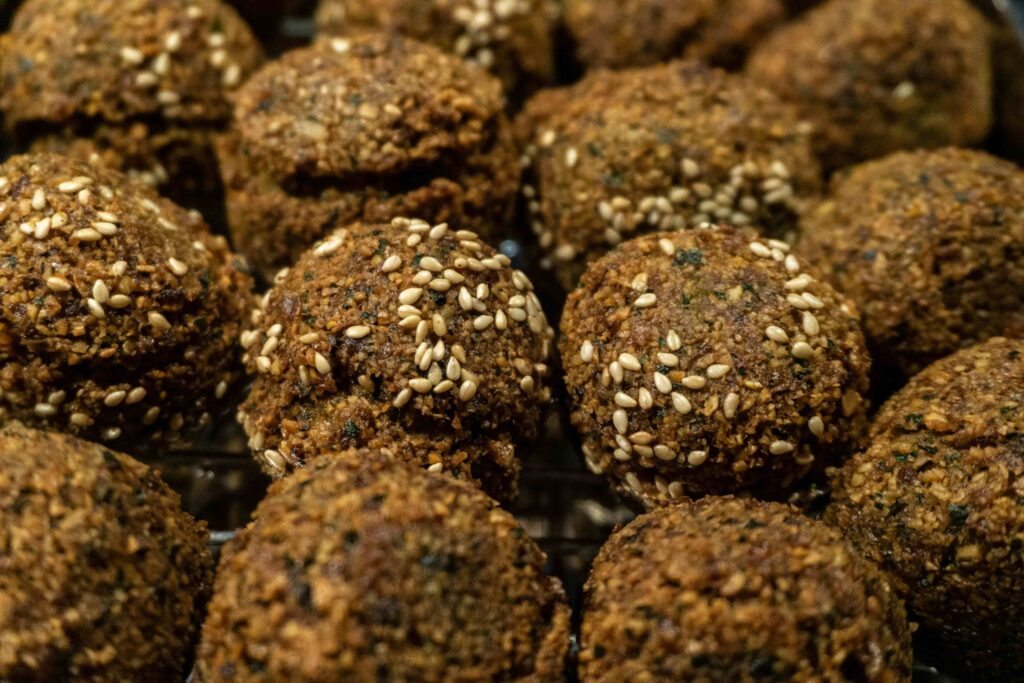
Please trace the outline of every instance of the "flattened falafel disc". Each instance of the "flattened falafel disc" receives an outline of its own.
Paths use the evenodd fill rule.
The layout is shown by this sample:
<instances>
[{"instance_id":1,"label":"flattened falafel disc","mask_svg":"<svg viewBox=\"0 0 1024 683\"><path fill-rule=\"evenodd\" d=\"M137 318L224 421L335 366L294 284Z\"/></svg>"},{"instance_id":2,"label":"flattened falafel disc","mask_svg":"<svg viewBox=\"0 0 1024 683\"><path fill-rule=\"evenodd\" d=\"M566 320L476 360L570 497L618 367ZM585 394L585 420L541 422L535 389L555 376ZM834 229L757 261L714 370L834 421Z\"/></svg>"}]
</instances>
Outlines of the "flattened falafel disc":
<instances>
[{"instance_id":1,"label":"flattened falafel disc","mask_svg":"<svg viewBox=\"0 0 1024 683\"><path fill-rule=\"evenodd\" d=\"M206 546L208 535L205 525L181 511L179 498L150 469L131 458L66 435L42 432L16 425L0 427L0 554L4 559L0 577L0 679L7 681L151 681L155 683L179 683L184 678L213 578L213 560Z\"/></svg>"},{"instance_id":2,"label":"flattened falafel disc","mask_svg":"<svg viewBox=\"0 0 1024 683\"><path fill-rule=\"evenodd\" d=\"M970 145L985 139L993 120L990 27L985 19L964 0L829 0L766 38L753 52L747 66L747 75L795 105L814 127L815 150L827 171L904 149L933 148L949 145Z\"/></svg>"},{"instance_id":3,"label":"flattened falafel disc","mask_svg":"<svg viewBox=\"0 0 1024 683\"><path fill-rule=\"evenodd\" d=\"M782 495L810 472L838 463L851 447L860 446L866 426L865 392L869 362L854 306L787 252L788 245L723 228L654 234L631 240L592 264L567 302L562 319L560 349L572 406L571 421L582 439L585 458L592 471L606 474L618 492L650 508L682 498L744 491L767 496Z\"/></svg>"},{"instance_id":4,"label":"flattened falafel disc","mask_svg":"<svg viewBox=\"0 0 1024 683\"><path fill-rule=\"evenodd\" d=\"M877 363L905 377L964 346L995 335L1024 333L1024 170L982 152L952 149L900 153L855 167L834 179L830 197L804 217L798 252L816 265L838 289L852 298L863 313L865 331Z\"/></svg>"},{"instance_id":5,"label":"flattened falafel disc","mask_svg":"<svg viewBox=\"0 0 1024 683\"><path fill-rule=\"evenodd\" d=\"M363 450L319 459L302 471L272 486L253 523L225 548L198 655L197 672L200 682L379 680L400 682L495 681L550 683L562 682L569 641L569 609L559 580L544 575L545 556L514 519L487 496L467 484L420 470L381 452Z\"/></svg>"},{"instance_id":6,"label":"flattened falafel disc","mask_svg":"<svg viewBox=\"0 0 1024 683\"><path fill-rule=\"evenodd\" d=\"M861 681L881 683L909 683L912 659L909 627L903 605L876 567L859 556L834 530L804 517L792 506L729 498L710 498L659 509L641 516L613 534L596 559L586 587L579 670L582 683L630 681L716 683L723 681Z\"/></svg>"},{"instance_id":7,"label":"flattened falafel disc","mask_svg":"<svg viewBox=\"0 0 1024 683\"><path fill-rule=\"evenodd\" d=\"M630 236L646 232L689 228L719 221L739 226L751 225L773 237L786 238L794 231L805 201L820 194L820 171L811 151L809 139L799 126L794 109L748 80L693 62L676 62L642 69L592 73L575 86L541 92L529 102L515 124L526 170L522 191L528 220L549 265L566 289L571 291L588 263Z\"/></svg>"},{"instance_id":8,"label":"flattened falafel disc","mask_svg":"<svg viewBox=\"0 0 1024 683\"><path fill-rule=\"evenodd\" d=\"M543 406L551 396L545 382L552 333L528 278L471 232L409 219L396 219L387 225L354 225L336 232L313 247L270 290L241 339L249 372L254 376L251 392L239 412L255 455L271 475L280 476L316 456L364 446L389 447L416 463L477 482L499 500L514 497L519 468L516 447L536 436Z\"/></svg>"},{"instance_id":9,"label":"flattened falafel disc","mask_svg":"<svg viewBox=\"0 0 1024 683\"><path fill-rule=\"evenodd\" d=\"M187 441L191 433L209 422L233 380L241 375L234 347L245 312L251 307L251 280L222 237L212 237L198 213L185 211L118 172L62 156L43 154L12 157L0 167L0 422L16 419L30 424L137 449L151 441L160 446Z\"/></svg>"},{"instance_id":10,"label":"flattened falafel disc","mask_svg":"<svg viewBox=\"0 0 1024 683\"><path fill-rule=\"evenodd\" d=\"M936 362L914 377L882 407L874 422L870 447L847 462L833 481L833 502L826 512L826 520L838 527L864 554L892 576L895 588L906 595L910 611L942 639L945 664L968 680L1003 681L1024 679L1024 554L1024 436L1024 341L994 338Z\"/></svg>"},{"instance_id":11,"label":"flattened falafel disc","mask_svg":"<svg viewBox=\"0 0 1024 683\"><path fill-rule=\"evenodd\" d=\"M227 198L228 217L235 245L258 265L269 279L278 269L294 262L313 242L354 221L390 221L394 216L413 215L491 236L501 233L511 216L520 174L504 108L500 83L490 74L434 47L398 35L362 34L348 38L334 38L288 53L260 70L237 94L232 133L218 147Z\"/></svg>"}]
</instances>

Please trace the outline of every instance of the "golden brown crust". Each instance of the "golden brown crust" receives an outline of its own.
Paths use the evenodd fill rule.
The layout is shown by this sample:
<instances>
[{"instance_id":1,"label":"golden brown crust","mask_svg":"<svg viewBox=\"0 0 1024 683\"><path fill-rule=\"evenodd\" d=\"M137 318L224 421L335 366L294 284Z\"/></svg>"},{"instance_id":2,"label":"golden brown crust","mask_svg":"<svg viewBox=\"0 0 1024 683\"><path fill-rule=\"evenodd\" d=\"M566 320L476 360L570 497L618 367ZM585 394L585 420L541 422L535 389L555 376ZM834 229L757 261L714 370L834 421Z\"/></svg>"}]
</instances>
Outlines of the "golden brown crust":
<instances>
[{"instance_id":1,"label":"golden brown crust","mask_svg":"<svg viewBox=\"0 0 1024 683\"><path fill-rule=\"evenodd\" d=\"M504 499L513 497L519 465L513 448L537 435L539 417L551 394L545 383L552 332L526 275L509 267L509 259L480 242L476 234L403 218L386 225L354 225L336 232L310 250L276 282L253 317L254 329L242 333L247 369L256 378L240 413L253 449L269 473L278 477L318 455L367 445L388 447L420 464L480 482L491 495Z\"/></svg>"},{"instance_id":2,"label":"golden brown crust","mask_svg":"<svg viewBox=\"0 0 1024 683\"><path fill-rule=\"evenodd\" d=\"M629 241L591 265L563 310L560 347L572 409L572 421L582 439L590 469L608 474L618 491L650 508L686 496L752 491L772 497L788 491L808 473L835 463L861 442L866 423L864 398L869 362L854 306L785 253L786 245L725 228L654 234Z\"/></svg>"},{"instance_id":3,"label":"golden brown crust","mask_svg":"<svg viewBox=\"0 0 1024 683\"><path fill-rule=\"evenodd\" d=\"M4 562L0 578L0 678L9 681L60 681L109 682L131 680L177 683L183 679L213 579L213 560L206 546L207 528L180 510L180 500L153 471L129 457L74 438L9 425L0 430L0 546Z\"/></svg>"},{"instance_id":4,"label":"golden brown crust","mask_svg":"<svg viewBox=\"0 0 1024 683\"><path fill-rule=\"evenodd\" d=\"M830 0L772 34L753 51L746 70L750 76L796 106L815 127L815 145L823 165L829 170L904 149L940 147L946 145L969 145L983 140L992 123L992 80L988 22L964 0Z\"/></svg>"},{"instance_id":5,"label":"golden brown crust","mask_svg":"<svg viewBox=\"0 0 1024 683\"><path fill-rule=\"evenodd\" d=\"M948 665L968 673L965 680L1019 681L1024 674L1024 592L1020 580L1024 565L1021 549L1024 545L1024 395L1024 341L996 338L963 350L928 367L884 405L873 426L871 447L851 459L834 478L833 502L825 517L892 576L894 587L907 595L909 607L927 626L942 635Z\"/></svg>"},{"instance_id":6,"label":"golden brown crust","mask_svg":"<svg viewBox=\"0 0 1024 683\"><path fill-rule=\"evenodd\" d=\"M945 149L939 151L900 153L856 167L834 179L831 196L804 218L799 251L827 275L835 286L856 301L864 316L864 328L878 363L908 377L930 363L962 347L997 334L1024 333L1024 173L1013 164L977 151Z\"/></svg>"},{"instance_id":7,"label":"golden brown crust","mask_svg":"<svg viewBox=\"0 0 1024 683\"><path fill-rule=\"evenodd\" d=\"M545 556L511 516L472 486L416 469L379 452L363 450L317 460L306 469L274 485L256 512L256 520L225 549L198 656L198 681L289 681L382 680L401 682L484 681L551 683L562 680L569 635L569 611L560 582L544 575Z\"/></svg>"},{"instance_id":8,"label":"golden brown crust","mask_svg":"<svg viewBox=\"0 0 1024 683\"><path fill-rule=\"evenodd\" d=\"M746 80L693 62L676 63L621 72L595 72L573 87L544 91L530 101L516 122L516 133L527 165L523 191L528 220L561 284L571 291L588 262L636 233L698 226L711 220L753 225L777 238L792 232L805 201L821 192L820 172L792 108Z\"/></svg>"},{"instance_id":9,"label":"golden brown crust","mask_svg":"<svg viewBox=\"0 0 1024 683\"><path fill-rule=\"evenodd\" d=\"M711 499L667 507L640 517L616 532L601 550L587 583L580 658L580 677L583 683L630 681L716 683L720 681L857 681L894 683L910 681L911 652L910 633L903 604L891 590L881 572L857 555L832 529L803 517L793 507L727 498Z\"/></svg>"},{"instance_id":10,"label":"golden brown crust","mask_svg":"<svg viewBox=\"0 0 1024 683\"><path fill-rule=\"evenodd\" d=\"M160 444L179 441L205 422L239 372L234 347L245 310L251 305L251 279L245 274L223 238L211 236L198 214L187 212L116 172L54 154L11 157L0 170L0 422L12 419L122 445L152 440Z\"/></svg>"}]
</instances>

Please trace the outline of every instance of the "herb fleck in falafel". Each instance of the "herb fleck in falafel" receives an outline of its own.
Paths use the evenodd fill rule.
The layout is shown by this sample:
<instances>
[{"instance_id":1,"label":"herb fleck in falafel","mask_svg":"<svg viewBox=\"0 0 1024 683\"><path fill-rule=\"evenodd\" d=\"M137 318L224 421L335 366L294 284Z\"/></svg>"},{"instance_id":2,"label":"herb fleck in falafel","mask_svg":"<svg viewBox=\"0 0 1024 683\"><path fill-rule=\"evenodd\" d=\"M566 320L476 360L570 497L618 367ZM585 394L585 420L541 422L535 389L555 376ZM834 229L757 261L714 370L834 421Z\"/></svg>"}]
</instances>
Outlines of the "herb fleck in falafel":
<instances>
[{"instance_id":1,"label":"herb fleck in falafel","mask_svg":"<svg viewBox=\"0 0 1024 683\"><path fill-rule=\"evenodd\" d=\"M596 559L586 587L579 674L583 683L630 681L715 683L721 681L837 681L910 682L911 660L910 632L902 603L889 587L881 571L863 559L830 528L806 518L789 506L725 498L710 499L668 507L641 516L612 535Z\"/></svg>"},{"instance_id":2,"label":"herb fleck in falafel","mask_svg":"<svg viewBox=\"0 0 1024 683\"><path fill-rule=\"evenodd\" d=\"M695 63L677 63L621 72L596 72L572 87L539 93L527 106L517 122L517 134L525 154L523 162L527 168L523 191L527 218L559 280L570 291L589 262L624 239L641 232L687 228L718 221L739 225L753 225L780 239L795 229L804 201L819 194L821 183L819 170L792 108L744 79Z\"/></svg>"},{"instance_id":3,"label":"herb fleck in falafel","mask_svg":"<svg viewBox=\"0 0 1024 683\"><path fill-rule=\"evenodd\" d=\"M829 170L904 149L967 145L983 140L992 124L992 84L989 27L984 18L964 0L828 0L762 42L751 55L746 72L784 99L796 104L804 117L814 124L816 149L824 166Z\"/></svg>"},{"instance_id":4,"label":"herb fleck in falafel","mask_svg":"<svg viewBox=\"0 0 1024 683\"><path fill-rule=\"evenodd\" d=\"M244 313L251 305L251 279L241 271L223 238L211 236L199 215L182 209L120 173L61 156L44 154L13 157L0 168L0 422L15 419L41 427L120 444L154 441L161 445L187 440L190 432L207 422L232 381L241 374L234 349Z\"/></svg>"},{"instance_id":5,"label":"herb fleck in falafel","mask_svg":"<svg viewBox=\"0 0 1024 683\"><path fill-rule=\"evenodd\" d=\"M760 240L725 228L648 235L626 243L593 264L567 302L562 318L560 347L572 409L572 421L582 438L587 464L597 473L607 473L619 493L651 507L689 496L747 491L772 496L785 492L811 471L836 463L852 446L859 446L866 423L864 400L869 362L853 305L807 271L782 242Z\"/></svg>"},{"instance_id":6,"label":"herb fleck in falafel","mask_svg":"<svg viewBox=\"0 0 1024 683\"><path fill-rule=\"evenodd\" d=\"M559 581L544 575L545 556L513 518L482 493L462 482L425 472L376 451L355 451L314 462L308 468L274 485L256 513L256 521L226 547L198 654L197 679L203 683L218 681L273 681L378 680L433 683L444 681L516 681L542 683L562 681L569 634L569 610Z\"/></svg>"},{"instance_id":7,"label":"herb fleck in falafel","mask_svg":"<svg viewBox=\"0 0 1024 683\"><path fill-rule=\"evenodd\" d=\"M877 363L907 377L961 347L998 334L1024 332L1024 172L1013 164L976 151L946 149L900 153L856 167L834 179L831 197L805 216L799 251L831 279L834 285L854 300L863 313L865 329Z\"/></svg>"},{"instance_id":8,"label":"herb fleck in falafel","mask_svg":"<svg viewBox=\"0 0 1024 683\"><path fill-rule=\"evenodd\" d=\"M219 147L227 199L228 216L234 243L268 275L292 263L312 242L354 221L388 221L398 215L415 215L488 235L506 226L513 208L519 175L499 82L484 71L431 47L403 37L372 34L328 40L290 53L265 67L244 86L237 97L233 132Z\"/></svg>"},{"instance_id":9,"label":"herb fleck in falafel","mask_svg":"<svg viewBox=\"0 0 1024 683\"><path fill-rule=\"evenodd\" d=\"M511 268L509 259L483 244L475 233L408 219L396 219L389 225L356 225L336 232L307 252L272 288L241 339L249 372L256 377L240 415L253 449L269 473L279 476L317 455L363 446L390 447L424 466L476 481L494 496L506 500L514 495L519 466L514 447L536 436L542 408L551 396L545 382L552 332L526 275Z\"/></svg>"},{"instance_id":10,"label":"herb fleck in falafel","mask_svg":"<svg viewBox=\"0 0 1024 683\"><path fill-rule=\"evenodd\" d=\"M212 138L227 124L230 114L228 94L239 86L262 60L261 48L233 8L218 0L171 0L155 3L150 0L27 0L16 14L10 34L5 38L0 59L0 102L8 127L19 145L32 150L64 153L103 162L168 193L185 204L212 203L211 190L219 186Z\"/></svg>"},{"instance_id":11,"label":"herb fleck in falafel","mask_svg":"<svg viewBox=\"0 0 1024 683\"><path fill-rule=\"evenodd\" d=\"M0 547L4 566L0 576L0 679L8 681L152 681L156 683L181 682L212 582L213 559L206 547L207 528L180 510L180 501L153 471L131 458L69 436L35 431L16 424L0 428Z\"/></svg>"},{"instance_id":12,"label":"herb fleck in falafel","mask_svg":"<svg viewBox=\"0 0 1024 683\"><path fill-rule=\"evenodd\" d=\"M826 520L836 525L851 541L892 576L894 587L906 595L910 611L943 639L947 665L964 673L966 680L1018 681L1024 679L1024 590L1020 578L1024 572L1024 507L1024 341L994 338L936 362L915 377L883 406L872 427L871 447L849 460L834 479L833 503L826 512Z\"/></svg>"}]
</instances>

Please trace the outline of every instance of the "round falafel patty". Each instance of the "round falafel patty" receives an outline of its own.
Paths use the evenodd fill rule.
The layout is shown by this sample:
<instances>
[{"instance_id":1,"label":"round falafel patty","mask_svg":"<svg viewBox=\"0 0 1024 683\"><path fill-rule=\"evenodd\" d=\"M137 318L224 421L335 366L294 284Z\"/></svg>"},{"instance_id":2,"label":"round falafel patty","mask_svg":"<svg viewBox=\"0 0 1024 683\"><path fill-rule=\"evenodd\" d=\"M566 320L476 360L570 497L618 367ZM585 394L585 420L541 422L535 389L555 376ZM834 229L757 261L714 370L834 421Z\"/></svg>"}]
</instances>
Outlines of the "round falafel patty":
<instances>
[{"instance_id":1,"label":"round falafel patty","mask_svg":"<svg viewBox=\"0 0 1024 683\"><path fill-rule=\"evenodd\" d=\"M793 109L742 78L692 62L679 62L623 72L595 72L575 86L541 92L527 104L516 125L526 167L523 192L528 221L545 255L545 261L568 291L574 286L588 263L630 236L649 231L683 229L717 221L753 226L779 239L794 231L804 202L821 191L820 172L812 154L808 137L801 133Z\"/></svg>"},{"instance_id":2,"label":"round falafel patty","mask_svg":"<svg viewBox=\"0 0 1024 683\"><path fill-rule=\"evenodd\" d=\"M218 145L233 243L269 276L294 262L308 246L334 229L356 221L388 221L397 216L413 215L494 236L505 227L511 216L520 174L504 109L500 82L484 71L426 44L394 35L368 34L329 40L287 54L258 72L237 95L233 132Z\"/></svg>"},{"instance_id":3,"label":"round falafel patty","mask_svg":"<svg viewBox=\"0 0 1024 683\"><path fill-rule=\"evenodd\" d=\"M838 289L855 300L864 317L864 326L876 363L906 377L960 348L998 334L1024 333L1024 172L1013 164L977 151L945 149L900 153L858 166L835 178L830 197L804 217L798 251L820 269Z\"/></svg>"},{"instance_id":4,"label":"round falafel patty","mask_svg":"<svg viewBox=\"0 0 1024 683\"><path fill-rule=\"evenodd\" d=\"M1024 554L1024 436L1024 341L994 338L936 362L916 376L884 405L874 421L870 448L849 460L833 480L833 502L826 512L826 520L838 527L864 554L892 576L894 587L906 596L911 612L942 639L946 665L965 674L965 680L1024 680Z\"/></svg>"},{"instance_id":5,"label":"round falafel patty","mask_svg":"<svg viewBox=\"0 0 1024 683\"><path fill-rule=\"evenodd\" d=\"M643 515L616 532L600 551L586 586L579 671L582 683L630 681L716 683L722 681L830 681L909 682L912 658L909 628L904 607L879 570L856 554L838 533L785 505L724 498L711 498L664 508Z\"/></svg>"},{"instance_id":6,"label":"round falafel patty","mask_svg":"<svg viewBox=\"0 0 1024 683\"><path fill-rule=\"evenodd\" d=\"M568 300L562 317L560 349L572 408L572 423L581 436L587 464L594 472L607 474L618 492L649 508L685 497L746 491L772 496L784 493L807 474L838 462L851 448L859 445L866 427L865 402L869 361L853 304L819 280L778 241L766 241L724 228L653 234L627 242L592 265Z\"/></svg>"},{"instance_id":7,"label":"round falafel patty","mask_svg":"<svg viewBox=\"0 0 1024 683\"><path fill-rule=\"evenodd\" d=\"M984 18L964 0L829 0L768 37L753 51L747 66L748 75L800 109L801 115L814 125L815 149L827 171L899 150L973 144L984 139L992 123L992 75L989 26Z\"/></svg>"},{"instance_id":8,"label":"round falafel patty","mask_svg":"<svg viewBox=\"0 0 1024 683\"><path fill-rule=\"evenodd\" d=\"M365 449L322 459L274 486L256 511L255 521L225 548L198 655L198 681L274 681L381 680L401 682L480 681L529 681L535 683L561 682L569 635L569 610L559 580L544 575L545 556L513 518L483 493L464 483L422 471L382 453Z\"/></svg>"},{"instance_id":9,"label":"round falafel patty","mask_svg":"<svg viewBox=\"0 0 1024 683\"><path fill-rule=\"evenodd\" d=\"M381 30L398 33L432 44L489 70L500 78L508 94L520 94L555 80L554 30L560 14L559 4L550 0L380 0L321 0L316 15L319 32L331 35L342 35L365 30Z\"/></svg>"},{"instance_id":10,"label":"round falafel patty","mask_svg":"<svg viewBox=\"0 0 1024 683\"><path fill-rule=\"evenodd\" d=\"M254 328L242 334L246 366L254 378L251 391L239 413L256 456L271 475L280 476L318 455L364 446L389 447L423 466L479 482L488 493L502 500L514 497L519 468L516 445L531 441L538 431L542 409L551 396L545 382L552 332L528 278L471 232L409 219L396 219L387 225L354 225L336 232L315 246L279 279L253 317Z\"/></svg>"},{"instance_id":11,"label":"round falafel patty","mask_svg":"<svg viewBox=\"0 0 1024 683\"><path fill-rule=\"evenodd\" d=\"M207 529L180 510L180 500L150 469L131 458L70 436L35 431L16 424L0 428L0 554L4 560L0 579L0 679L7 681L138 681L178 683L183 679L213 579L213 560L206 546Z\"/></svg>"},{"instance_id":12,"label":"round falafel patty","mask_svg":"<svg viewBox=\"0 0 1024 683\"><path fill-rule=\"evenodd\" d=\"M150 441L163 445L185 441L195 429L206 424L232 381L241 375L234 349L244 313L251 307L251 279L241 270L223 238L211 236L198 213L183 210L120 173L57 155L29 155L10 158L0 170L0 422L16 419L37 426L122 445Z\"/></svg>"},{"instance_id":13,"label":"round falafel patty","mask_svg":"<svg viewBox=\"0 0 1024 683\"><path fill-rule=\"evenodd\" d=\"M784 5L779 0L565 0L565 23L575 44L577 57L588 67L618 68L644 66L685 56L728 67L739 67L749 49L772 27L785 17Z\"/></svg>"},{"instance_id":14,"label":"round falafel patty","mask_svg":"<svg viewBox=\"0 0 1024 683\"><path fill-rule=\"evenodd\" d=\"M8 129L22 148L68 154L110 165L138 180L157 186L185 204L210 204L219 185L212 140L230 119L229 93L239 86L262 60L262 49L235 10L219 0L172 0L156 3L149 0L27 0L17 13L0 55L0 102Z\"/></svg>"}]
</instances>

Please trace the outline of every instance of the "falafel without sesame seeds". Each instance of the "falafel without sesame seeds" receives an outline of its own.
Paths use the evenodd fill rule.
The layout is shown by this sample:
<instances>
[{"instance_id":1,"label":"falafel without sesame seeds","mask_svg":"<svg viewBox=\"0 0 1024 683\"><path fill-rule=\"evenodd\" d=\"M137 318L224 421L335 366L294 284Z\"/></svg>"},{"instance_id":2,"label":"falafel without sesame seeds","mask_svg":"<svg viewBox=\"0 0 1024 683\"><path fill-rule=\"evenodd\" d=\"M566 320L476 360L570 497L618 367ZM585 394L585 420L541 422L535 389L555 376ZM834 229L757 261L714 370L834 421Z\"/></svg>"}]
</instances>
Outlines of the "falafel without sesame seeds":
<instances>
[{"instance_id":1,"label":"falafel without sesame seeds","mask_svg":"<svg viewBox=\"0 0 1024 683\"><path fill-rule=\"evenodd\" d=\"M280 476L320 454L366 446L391 448L420 465L477 482L489 493L502 501L514 497L519 468L516 446L534 439L551 390L544 384L553 333L527 276L511 268L509 259L482 243L475 233L408 219L397 219L386 225L355 225L338 231L316 245L279 279L253 316L254 327L240 337L253 385L239 413L254 453L271 475Z\"/></svg>"},{"instance_id":2,"label":"falafel without sesame seeds","mask_svg":"<svg viewBox=\"0 0 1024 683\"><path fill-rule=\"evenodd\" d=\"M211 236L198 213L185 211L118 172L57 155L14 156L0 167L0 422L16 420L93 439L141 448L140 440L160 446L186 441L191 432L207 423L231 382L242 374L234 349L244 315L251 306L251 283L222 238Z\"/></svg>"},{"instance_id":3,"label":"falafel without sesame seeds","mask_svg":"<svg viewBox=\"0 0 1024 683\"><path fill-rule=\"evenodd\" d=\"M711 498L658 509L639 517L615 533L600 551L586 586L579 672L582 683L629 681L715 683L722 681L860 681L882 683L909 682L912 662L910 632L903 604L889 586L882 572L859 556L836 532L786 505L728 498Z\"/></svg>"},{"instance_id":4,"label":"falafel without sesame seeds","mask_svg":"<svg viewBox=\"0 0 1024 683\"><path fill-rule=\"evenodd\" d=\"M1004 333L1014 336L1024 332L1024 172L1012 164L979 151L950 149L899 153L858 166L834 178L831 197L805 216L798 252L812 262L841 291L853 299L863 313L865 332L878 367L906 378L961 347Z\"/></svg>"},{"instance_id":5,"label":"falafel without sesame seeds","mask_svg":"<svg viewBox=\"0 0 1024 683\"><path fill-rule=\"evenodd\" d=\"M0 679L7 681L142 681L179 683L185 675L213 579L213 560L206 546L207 527L180 510L180 500L153 471L129 457L70 436L36 431L15 424L0 428L0 553L4 557L0 578Z\"/></svg>"},{"instance_id":6,"label":"falafel without sesame seeds","mask_svg":"<svg viewBox=\"0 0 1024 683\"><path fill-rule=\"evenodd\" d=\"M316 16L319 32L329 35L342 35L365 30L380 30L398 33L432 44L489 70L500 78L508 94L517 100L526 93L555 81L555 55L554 34L561 12L559 3L549 0L409 0L321 0Z\"/></svg>"},{"instance_id":7,"label":"falafel without sesame seeds","mask_svg":"<svg viewBox=\"0 0 1024 683\"><path fill-rule=\"evenodd\" d=\"M752 225L774 237L785 238L795 229L804 201L821 193L821 176L806 134L802 133L792 108L744 79L694 62L677 62L638 70L592 73L576 86L542 92L530 101L516 123L516 133L523 151L525 216L546 256L542 264L552 268L565 289L571 291L589 262L636 233L694 227L710 222Z\"/></svg>"},{"instance_id":8,"label":"falafel without sesame seeds","mask_svg":"<svg viewBox=\"0 0 1024 683\"><path fill-rule=\"evenodd\" d=\"M748 75L800 109L801 115L813 124L816 152L827 171L900 150L974 144L984 139L992 124L992 71L990 49L990 28L985 18L963 0L828 0L764 40L753 52L747 66Z\"/></svg>"},{"instance_id":9,"label":"falafel without sesame seeds","mask_svg":"<svg viewBox=\"0 0 1024 683\"><path fill-rule=\"evenodd\" d=\"M619 68L645 66L682 57L692 58L731 68L740 66L747 52L766 32L785 18L784 4L779 0L565 0L565 23L575 44L577 57L587 67Z\"/></svg>"},{"instance_id":10,"label":"falafel without sesame seeds","mask_svg":"<svg viewBox=\"0 0 1024 683\"><path fill-rule=\"evenodd\" d=\"M0 103L9 132L22 150L63 153L110 165L135 179L156 186L178 202L203 208L221 201L213 138L230 120L228 94L239 86L262 60L262 50L234 9L218 0L27 0L16 13L11 31L0 44Z\"/></svg>"},{"instance_id":11,"label":"falafel without sesame seeds","mask_svg":"<svg viewBox=\"0 0 1024 683\"><path fill-rule=\"evenodd\" d=\"M689 496L746 492L767 496L783 495L809 473L837 463L850 449L861 445L866 426L864 395L870 363L853 304L805 269L783 242L756 238L727 228L652 234L630 241L593 263L567 302L562 319L560 348L572 410L572 423L581 437L586 462L593 472L607 475L617 492L650 508Z\"/></svg>"},{"instance_id":12,"label":"falafel without sesame seeds","mask_svg":"<svg viewBox=\"0 0 1024 683\"><path fill-rule=\"evenodd\" d=\"M324 41L290 53L261 70L238 93L233 132L219 146L231 231L236 247L252 258L266 276L294 262L307 247L333 230L356 221L390 221L394 216L414 215L494 237L508 224L513 210L520 172L503 106L500 82L484 71L428 45L395 35L368 34Z\"/></svg>"},{"instance_id":13,"label":"falafel without sesame seeds","mask_svg":"<svg viewBox=\"0 0 1024 683\"><path fill-rule=\"evenodd\" d=\"M544 574L545 556L514 519L487 496L466 483L419 470L382 452L363 450L317 460L301 472L274 484L249 527L225 548L198 655L198 681L274 681L383 680L399 682L482 681L527 681L539 683L561 682L569 641L569 611L560 582Z\"/></svg>"},{"instance_id":14,"label":"falafel without sesame seeds","mask_svg":"<svg viewBox=\"0 0 1024 683\"><path fill-rule=\"evenodd\" d=\"M1010 681L1024 679L1024 590L1020 578L1024 570L1024 507L1024 341L994 338L936 362L916 376L884 405L873 423L870 448L850 459L833 479L833 503L826 511L826 520L838 527L864 554L892 576L894 588L906 595L909 610L945 642L939 651L950 670L963 672L966 680Z\"/></svg>"}]
</instances>

